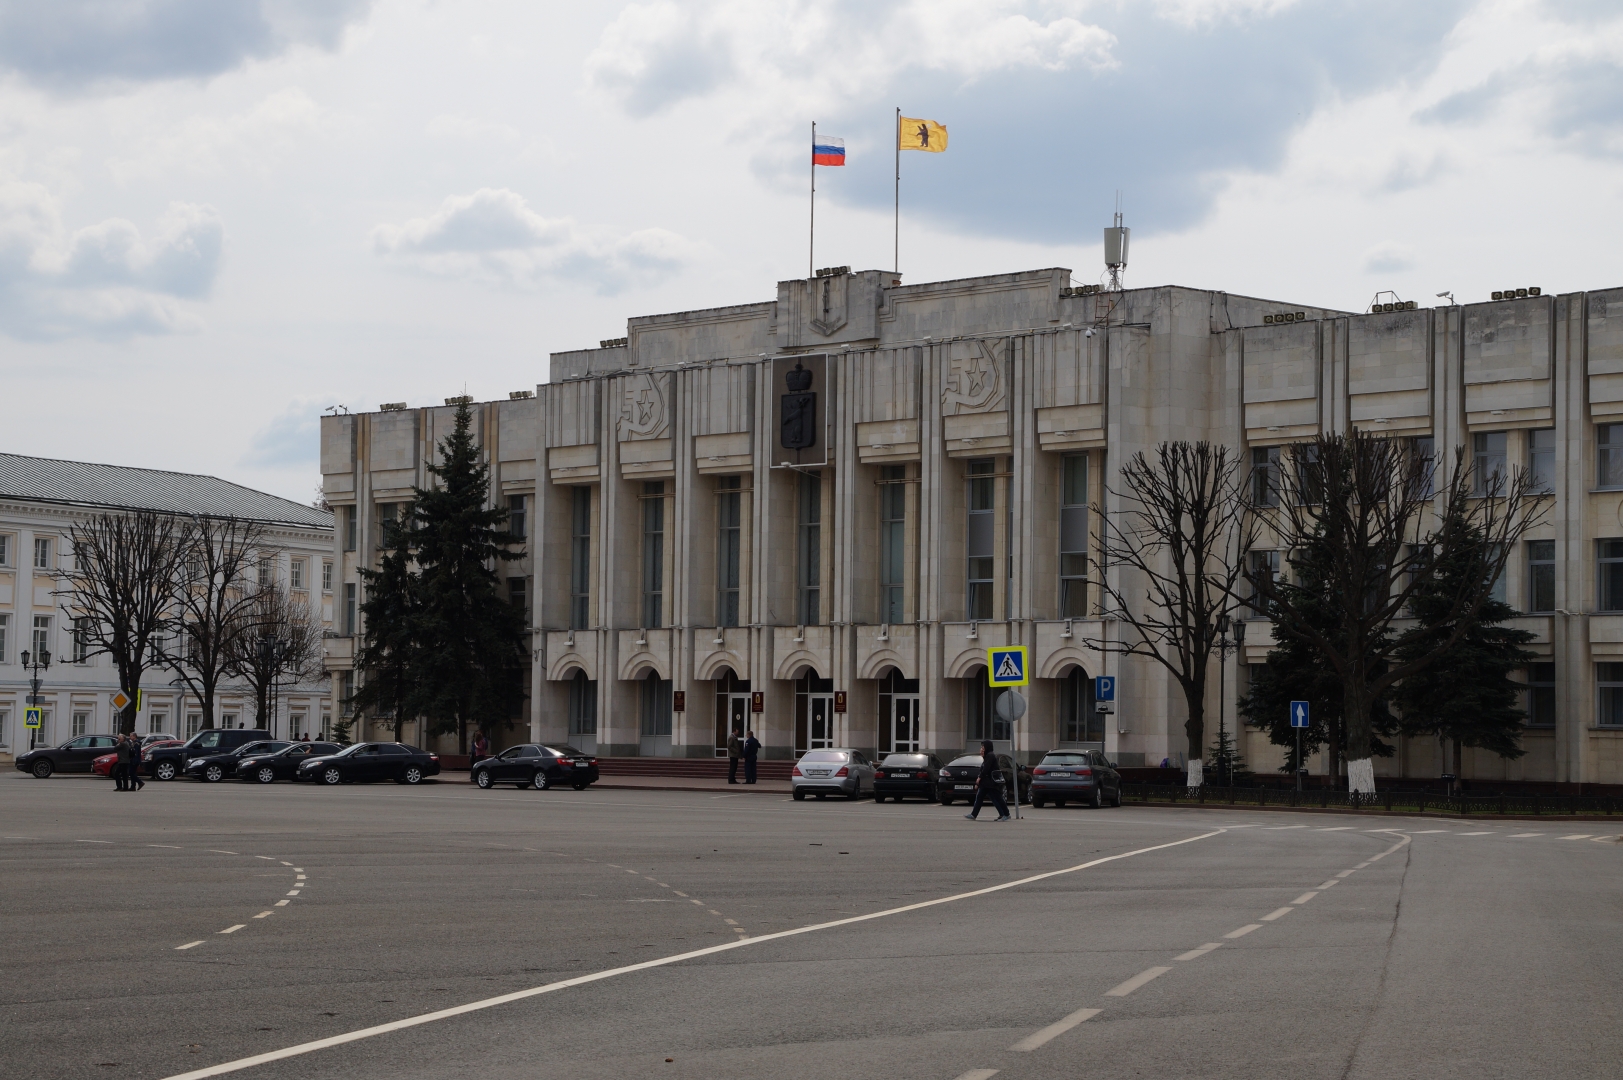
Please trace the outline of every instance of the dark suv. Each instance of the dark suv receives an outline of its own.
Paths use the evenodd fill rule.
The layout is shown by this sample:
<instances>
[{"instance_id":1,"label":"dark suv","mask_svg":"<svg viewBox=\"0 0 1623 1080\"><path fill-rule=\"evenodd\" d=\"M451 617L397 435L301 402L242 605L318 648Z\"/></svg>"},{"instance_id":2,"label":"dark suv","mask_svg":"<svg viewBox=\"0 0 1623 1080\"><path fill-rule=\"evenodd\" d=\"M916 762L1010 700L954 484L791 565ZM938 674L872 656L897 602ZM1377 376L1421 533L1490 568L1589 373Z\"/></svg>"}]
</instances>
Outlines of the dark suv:
<instances>
[{"instance_id":1,"label":"dark suv","mask_svg":"<svg viewBox=\"0 0 1623 1080\"><path fill-rule=\"evenodd\" d=\"M142 771L158 780L171 780L180 775L192 758L233 752L248 743L270 739L269 731L253 729L217 729L211 728L199 732L180 746L158 747L143 753Z\"/></svg>"}]
</instances>

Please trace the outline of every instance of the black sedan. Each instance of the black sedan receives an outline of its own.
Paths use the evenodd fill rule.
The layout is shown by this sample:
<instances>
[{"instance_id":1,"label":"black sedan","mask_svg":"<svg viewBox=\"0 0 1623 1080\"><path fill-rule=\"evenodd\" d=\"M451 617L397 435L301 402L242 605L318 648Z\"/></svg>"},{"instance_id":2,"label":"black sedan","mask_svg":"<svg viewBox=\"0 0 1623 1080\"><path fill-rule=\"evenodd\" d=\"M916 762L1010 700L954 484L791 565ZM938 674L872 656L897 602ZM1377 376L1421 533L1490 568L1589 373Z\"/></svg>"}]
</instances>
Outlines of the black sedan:
<instances>
[{"instance_id":1,"label":"black sedan","mask_svg":"<svg viewBox=\"0 0 1623 1080\"><path fill-rule=\"evenodd\" d=\"M876 767L873 780L875 802L884 802L888 797L900 802L907 796L918 796L933 803L937 798L937 777L941 769L941 762L934 755L919 753L890 753Z\"/></svg>"},{"instance_id":2,"label":"black sedan","mask_svg":"<svg viewBox=\"0 0 1623 1080\"><path fill-rule=\"evenodd\" d=\"M14 763L17 769L41 779L48 778L55 772L90 772L95 758L117 750L118 737L109 735L87 735L74 738L59 746L37 748L16 756Z\"/></svg>"},{"instance_id":3,"label":"black sedan","mask_svg":"<svg viewBox=\"0 0 1623 1080\"><path fill-rule=\"evenodd\" d=\"M513 783L520 788L531 787L541 791L560 784L582 790L599 779L599 772L597 760L568 745L524 744L506 749L499 755L476 762L471 769L471 781L479 787L487 789L498 783Z\"/></svg>"},{"instance_id":4,"label":"black sedan","mask_svg":"<svg viewBox=\"0 0 1623 1080\"><path fill-rule=\"evenodd\" d=\"M235 775L238 779L268 784L280 780L293 780L299 764L315 756L328 756L338 754L343 748L337 744L324 742L295 742L276 752L255 752L246 754L236 762Z\"/></svg>"},{"instance_id":5,"label":"black sedan","mask_svg":"<svg viewBox=\"0 0 1623 1080\"><path fill-rule=\"evenodd\" d=\"M1033 771L1032 788L1032 804L1040 809L1049 801L1062 808L1069 801L1084 803L1098 809L1107 802L1115 806L1121 806L1121 778L1113 765L1098 750L1055 750L1048 753Z\"/></svg>"},{"instance_id":6,"label":"black sedan","mask_svg":"<svg viewBox=\"0 0 1623 1080\"><path fill-rule=\"evenodd\" d=\"M938 771L938 791L941 805L951 805L956 798L968 802L973 801L975 794L975 783L979 776L982 760L980 754L967 754L951 761ZM997 759L1004 781L1004 792L1006 800L1014 784L1018 781L1021 803L1030 802L1030 768L1021 764L1017 769L1012 757L998 753Z\"/></svg>"},{"instance_id":7,"label":"black sedan","mask_svg":"<svg viewBox=\"0 0 1623 1080\"><path fill-rule=\"evenodd\" d=\"M330 785L349 782L391 779L398 783L417 784L426 776L437 775L440 771L439 756L405 744L389 742L356 743L334 754L308 758L297 766L295 779L311 780Z\"/></svg>"},{"instance_id":8,"label":"black sedan","mask_svg":"<svg viewBox=\"0 0 1623 1080\"><path fill-rule=\"evenodd\" d=\"M184 768L184 774L208 783L218 782L235 773L239 762L244 756L270 754L284 749L291 745L288 741L264 740L244 744L231 751L194 757L188 760Z\"/></svg>"}]
</instances>

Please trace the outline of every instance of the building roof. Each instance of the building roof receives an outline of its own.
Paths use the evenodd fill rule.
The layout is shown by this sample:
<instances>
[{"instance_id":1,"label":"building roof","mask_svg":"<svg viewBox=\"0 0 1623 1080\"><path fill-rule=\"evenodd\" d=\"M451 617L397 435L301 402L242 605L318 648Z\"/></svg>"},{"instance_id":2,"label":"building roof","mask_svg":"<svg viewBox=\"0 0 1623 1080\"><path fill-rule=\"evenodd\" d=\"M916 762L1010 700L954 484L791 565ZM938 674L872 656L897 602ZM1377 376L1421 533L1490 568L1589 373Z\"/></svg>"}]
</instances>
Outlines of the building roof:
<instances>
[{"instance_id":1,"label":"building roof","mask_svg":"<svg viewBox=\"0 0 1623 1080\"><path fill-rule=\"evenodd\" d=\"M276 524L310 528L332 528L332 513L205 475L31 457L0 453L0 498L114 509L143 509L178 515L230 516Z\"/></svg>"}]
</instances>

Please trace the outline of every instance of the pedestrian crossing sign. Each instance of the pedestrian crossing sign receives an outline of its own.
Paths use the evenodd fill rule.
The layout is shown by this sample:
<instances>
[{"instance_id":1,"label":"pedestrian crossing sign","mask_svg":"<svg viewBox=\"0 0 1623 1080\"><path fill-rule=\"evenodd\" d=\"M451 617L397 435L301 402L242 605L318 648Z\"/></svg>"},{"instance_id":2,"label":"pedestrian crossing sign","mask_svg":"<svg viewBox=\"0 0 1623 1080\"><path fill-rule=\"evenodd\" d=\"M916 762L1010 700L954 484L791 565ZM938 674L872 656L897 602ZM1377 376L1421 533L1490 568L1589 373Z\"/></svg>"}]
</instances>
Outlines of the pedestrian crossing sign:
<instances>
[{"instance_id":1,"label":"pedestrian crossing sign","mask_svg":"<svg viewBox=\"0 0 1623 1080\"><path fill-rule=\"evenodd\" d=\"M42 725L42 710L38 707L26 707L25 714L24 727L30 729L39 729Z\"/></svg>"},{"instance_id":2,"label":"pedestrian crossing sign","mask_svg":"<svg viewBox=\"0 0 1623 1080\"><path fill-rule=\"evenodd\" d=\"M1021 645L988 648L988 671L989 685L995 687L1023 686L1028 684L1027 649Z\"/></svg>"}]
</instances>

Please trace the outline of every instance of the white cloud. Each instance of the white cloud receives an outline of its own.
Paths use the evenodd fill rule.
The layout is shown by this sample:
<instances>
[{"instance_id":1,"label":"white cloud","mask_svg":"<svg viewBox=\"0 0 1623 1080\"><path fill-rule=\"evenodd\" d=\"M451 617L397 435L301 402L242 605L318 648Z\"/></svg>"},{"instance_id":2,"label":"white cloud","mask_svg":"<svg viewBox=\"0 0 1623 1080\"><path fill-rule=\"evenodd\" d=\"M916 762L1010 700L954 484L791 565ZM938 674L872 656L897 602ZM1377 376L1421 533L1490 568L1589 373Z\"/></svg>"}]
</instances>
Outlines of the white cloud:
<instances>
[{"instance_id":1,"label":"white cloud","mask_svg":"<svg viewBox=\"0 0 1623 1080\"><path fill-rule=\"evenodd\" d=\"M237 167L263 172L286 160L312 139L331 139L341 130L341 120L298 87L288 87L267 96L251 109L226 117L193 116L138 147L132 155L107 161L112 176L121 184L173 175L177 170L213 176Z\"/></svg>"},{"instance_id":2,"label":"white cloud","mask_svg":"<svg viewBox=\"0 0 1623 1080\"><path fill-rule=\"evenodd\" d=\"M136 334L167 334L195 329L198 321L175 300L207 295L217 274L223 241L223 226L218 212L206 205L172 203L149 238L128 220L111 218L69 233L63 225L57 201L43 185L0 177L0 315L0 327L15 338L48 338L77 336L120 337Z\"/></svg>"},{"instance_id":3,"label":"white cloud","mask_svg":"<svg viewBox=\"0 0 1623 1080\"><path fill-rule=\"evenodd\" d=\"M372 231L373 250L431 273L530 288L547 280L584 282L607 294L632 284L656 281L674 273L694 257L695 247L680 235L661 229L646 229L615 237L587 231L570 218L547 218L533 211L522 196L508 189L483 188L470 195L448 197L437 212L398 224L382 224Z\"/></svg>"}]
</instances>

